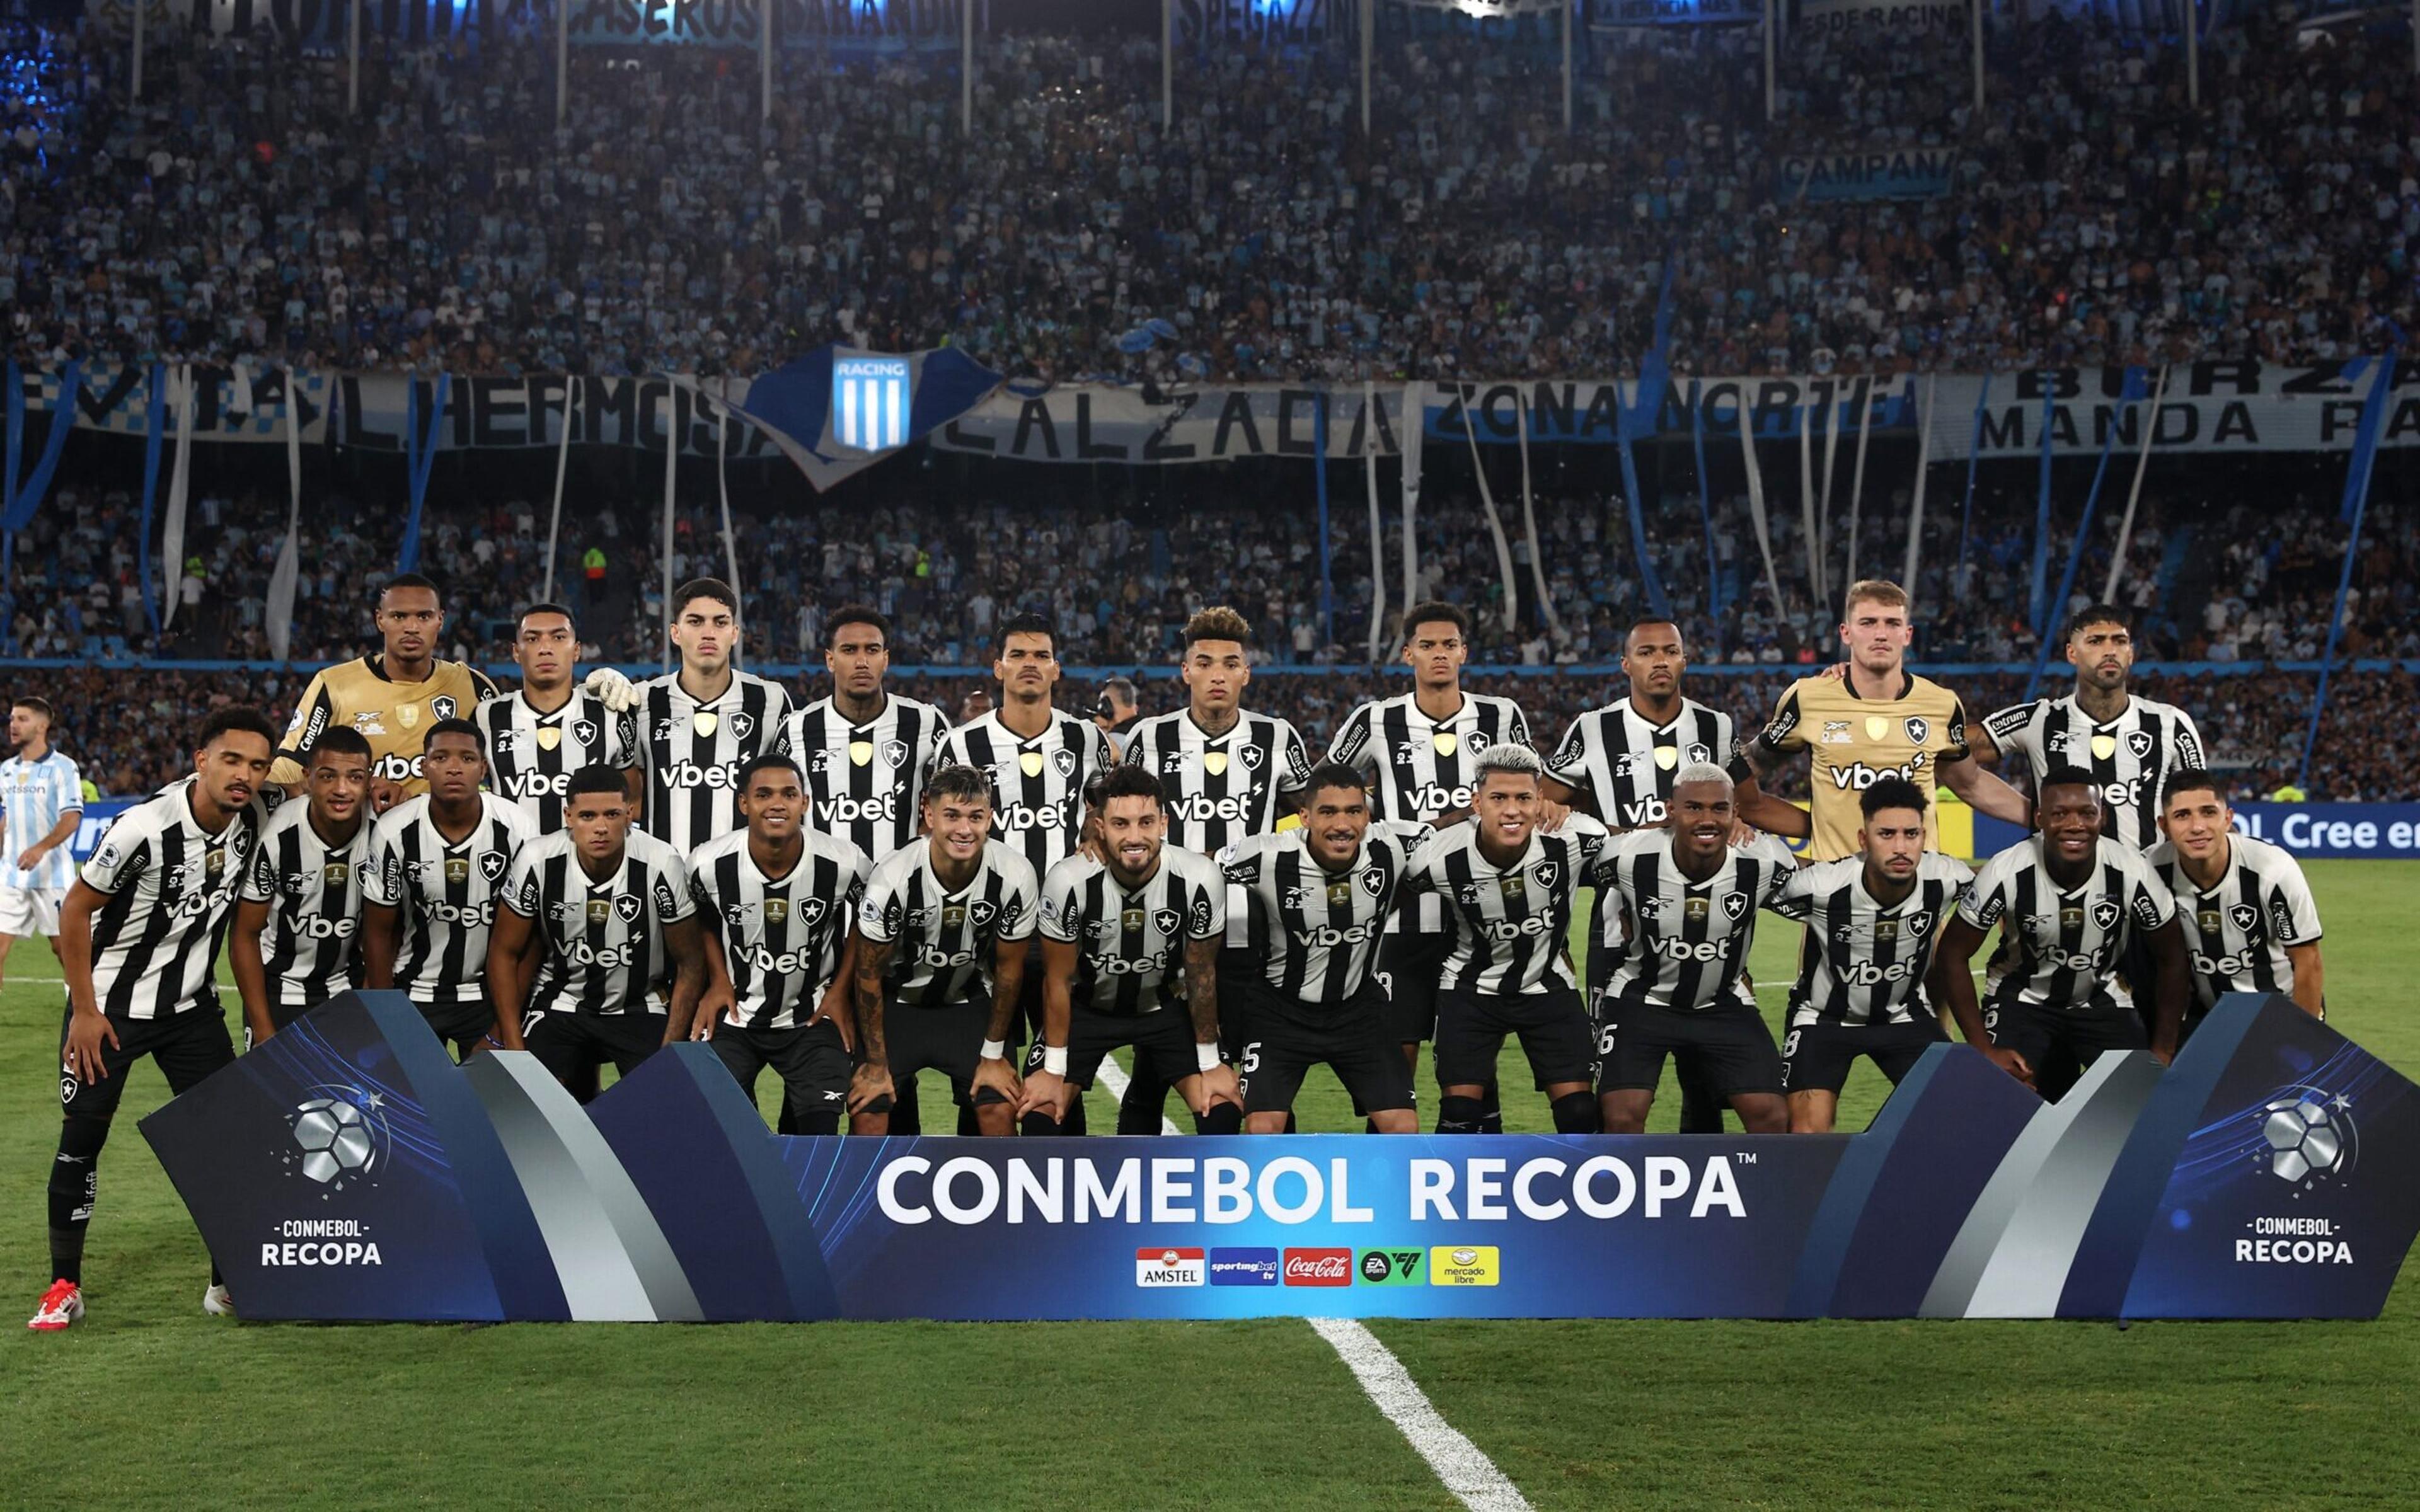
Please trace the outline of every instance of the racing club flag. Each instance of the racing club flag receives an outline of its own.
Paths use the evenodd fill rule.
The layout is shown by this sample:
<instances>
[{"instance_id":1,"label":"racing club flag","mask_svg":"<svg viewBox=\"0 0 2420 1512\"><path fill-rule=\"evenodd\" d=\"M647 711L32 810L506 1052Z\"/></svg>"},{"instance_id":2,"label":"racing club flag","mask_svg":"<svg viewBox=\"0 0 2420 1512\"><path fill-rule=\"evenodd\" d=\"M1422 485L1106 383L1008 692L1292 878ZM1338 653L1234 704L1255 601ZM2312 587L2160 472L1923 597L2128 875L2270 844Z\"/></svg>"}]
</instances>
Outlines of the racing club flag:
<instances>
[{"instance_id":1,"label":"racing club flag","mask_svg":"<svg viewBox=\"0 0 2420 1512\"><path fill-rule=\"evenodd\" d=\"M820 491L971 410L1001 383L1001 376L953 347L889 355L828 344L752 380L732 407L773 440Z\"/></svg>"}]
</instances>

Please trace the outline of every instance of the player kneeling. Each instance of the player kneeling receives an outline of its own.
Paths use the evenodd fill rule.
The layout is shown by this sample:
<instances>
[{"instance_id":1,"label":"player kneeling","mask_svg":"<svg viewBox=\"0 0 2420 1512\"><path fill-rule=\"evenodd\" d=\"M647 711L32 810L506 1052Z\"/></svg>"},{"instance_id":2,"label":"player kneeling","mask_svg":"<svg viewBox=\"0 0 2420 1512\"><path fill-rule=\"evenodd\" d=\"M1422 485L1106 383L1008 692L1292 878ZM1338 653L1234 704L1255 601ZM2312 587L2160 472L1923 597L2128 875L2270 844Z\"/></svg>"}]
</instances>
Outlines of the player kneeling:
<instances>
[{"instance_id":1,"label":"player kneeling","mask_svg":"<svg viewBox=\"0 0 2420 1512\"><path fill-rule=\"evenodd\" d=\"M1044 1026L1029 1058L1019 1110L1027 1134L1061 1134L1069 1105L1109 1051L1128 1047L1187 1102L1202 1134L1233 1134L1241 1130L1241 1093L1220 1050L1216 962L1225 925L1225 877L1210 858L1165 845L1167 809L1158 779L1140 767L1120 765L1103 779L1098 856L1077 855L1056 864L1044 881L1039 920L1045 964Z\"/></svg>"},{"instance_id":2,"label":"player kneeling","mask_svg":"<svg viewBox=\"0 0 2420 1512\"><path fill-rule=\"evenodd\" d=\"M874 872L859 910L853 988L861 1053L848 1104L861 1132L886 1132L891 1099L923 1069L948 1076L957 1106L972 1109L980 1134L1012 1134L1019 1084L1006 1057L1006 1041L1016 1026L1030 945L1036 924L1040 886L1030 864L1009 845L990 839L993 816L989 782L977 768L954 764L938 769L924 784L921 805L924 835L895 851Z\"/></svg>"},{"instance_id":3,"label":"player kneeling","mask_svg":"<svg viewBox=\"0 0 2420 1512\"><path fill-rule=\"evenodd\" d=\"M1782 1076L1792 1133L1829 1133L1834 1127L1838 1096L1854 1058L1868 1056L1896 1088L1930 1046L1946 1041L1937 1009L1946 999L1932 949L1973 872L1963 863L1926 849L1926 795L1908 779L1885 776L1861 794L1860 855L1806 868L1790 877L1773 906L1776 913L1808 923L1798 977L1791 990Z\"/></svg>"},{"instance_id":4,"label":"player kneeling","mask_svg":"<svg viewBox=\"0 0 2420 1512\"><path fill-rule=\"evenodd\" d=\"M1222 1014L1251 1026L1240 1059L1247 1133L1282 1134L1302 1079L1311 1066L1326 1063L1379 1134L1417 1132L1410 1071L1399 1052L1387 992L1372 969L1385 922L1410 870L1415 847L1430 833L1425 825L1371 823L1367 790L1357 768L1331 760L1311 770L1303 796L1301 827L1246 839L1222 856L1227 881L1247 902L1249 976L1221 975Z\"/></svg>"},{"instance_id":5,"label":"player kneeling","mask_svg":"<svg viewBox=\"0 0 2420 1512\"><path fill-rule=\"evenodd\" d=\"M1609 835L1595 819L1574 814L1552 835L1541 829L1544 764L1527 746L1492 744L1475 764L1474 820L1444 829L1423 844L1412 863L1409 883L1441 896L1456 931L1436 995L1435 1063L1440 1093L1438 1133L1482 1133L1483 1101L1507 1036L1517 1036L1559 1133L1595 1133L1600 1118L1589 1086L1595 1052L1567 944L1576 891L1593 874Z\"/></svg>"},{"instance_id":6,"label":"player kneeling","mask_svg":"<svg viewBox=\"0 0 2420 1512\"><path fill-rule=\"evenodd\" d=\"M630 828L634 810L621 772L594 763L571 775L566 795L566 828L531 841L516 852L504 890L504 905L491 927L486 974L497 1010L494 1035L503 1049L529 1051L569 1088L592 1085L592 1073L607 1059L625 1076L669 1041L687 1033L705 983L706 964L687 864L670 845Z\"/></svg>"},{"instance_id":7,"label":"player kneeling","mask_svg":"<svg viewBox=\"0 0 2420 1512\"><path fill-rule=\"evenodd\" d=\"M808 802L803 773L791 756L768 754L752 758L738 770L737 807L745 827L706 842L691 856L692 889L703 916L708 981L691 1034L708 1043L753 1102L756 1079L768 1064L783 1078L795 1134L837 1134L850 1078L846 988L848 960L857 948L855 916L871 868L862 851L846 840L804 827Z\"/></svg>"},{"instance_id":8,"label":"player kneeling","mask_svg":"<svg viewBox=\"0 0 2420 1512\"><path fill-rule=\"evenodd\" d=\"M1691 763L1677 773L1663 829L1632 831L1615 840L1599 864L1604 886L1614 891L1628 931L1598 1010L1605 1048L1600 1102L1606 1133L1643 1133L1667 1056L1698 1057L1705 1085L1728 1100L1748 1133L1784 1133L1788 1127L1780 1058L1745 976L1758 911L1772 904L1797 872L1795 858L1780 841L1767 835L1737 849L1729 843L1735 818L1733 783L1721 767Z\"/></svg>"}]
</instances>

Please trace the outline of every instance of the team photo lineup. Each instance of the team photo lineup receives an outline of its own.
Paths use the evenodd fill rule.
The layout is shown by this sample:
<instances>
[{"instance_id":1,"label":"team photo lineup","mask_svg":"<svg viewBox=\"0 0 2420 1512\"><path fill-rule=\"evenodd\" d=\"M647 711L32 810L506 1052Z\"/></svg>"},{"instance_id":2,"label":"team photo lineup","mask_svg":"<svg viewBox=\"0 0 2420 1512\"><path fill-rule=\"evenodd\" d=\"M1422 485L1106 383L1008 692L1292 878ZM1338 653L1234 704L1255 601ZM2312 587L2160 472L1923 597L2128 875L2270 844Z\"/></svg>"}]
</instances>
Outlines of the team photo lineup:
<instances>
[{"instance_id":1,"label":"team photo lineup","mask_svg":"<svg viewBox=\"0 0 2420 1512\"><path fill-rule=\"evenodd\" d=\"M1860 580L1842 603L1840 663L1792 685L1761 728L1689 697L1680 627L1651 617L1632 625L1621 664L1628 690L1551 738L1512 701L1461 689L1471 616L1445 602L1413 605L1401 623L1410 691L1355 708L1322 755L1280 714L1249 706L1253 628L1232 608L1203 607L1184 626L1183 708L1125 718L1067 710L1050 621L1011 615L997 629L994 706L948 712L889 690L888 619L850 606L825 622L830 693L808 704L743 668L739 595L710 578L677 588L667 632L678 671L636 683L610 666L582 673L571 611L537 603L517 618L518 690L434 654L445 612L436 582L404 574L377 595L380 650L318 672L283 732L251 707L219 707L193 733L194 772L118 817L80 871L61 852L83 804L72 764L42 739L54 709L36 694L16 701L6 814L17 885L0 888L9 931L52 935L67 984L59 1142L47 1201L54 1280L32 1328L74 1323L101 1157L130 1067L147 1057L178 1093L235 1058L215 975L224 949L248 1049L352 987L402 991L458 1056L526 1050L582 1102L671 1041L704 1041L750 1095L773 1072L785 1134L914 1134L919 1076L947 1081L962 1134L1083 1134L1085 1089L1113 1051L1131 1060L1115 1130L1156 1134L1172 1091L1202 1134L1287 1134L1306 1072L1329 1068L1373 1133L1416 1133L1425 1043L1437 1134L1502 1132L1500 1053L1513 1040L1559 1134L1643 1133L1668 1059L1679 1077L1681 1132L1828 1133L1851 1065L1862 1056L1894 1084L1950 1032L2051 1100L2105 1050L2147 1050L2164 1064L2224 993L2276 993L2324 1017L2320 920L2298 863L2281 848L2236 832L2188 713L2130 693L2130 614L2088 605L2064 626L2074 690L1971 719L1956 692L1905 668L1914 606L1895 583ZM1747 949L1764 912L1806 927L1779 1044L1756 1006ZM1940 793L2035 833L1973 869L1936 848ZM1804 752L1812 767L1807 809L1762 791ZM1593 893L1582 960L1566 944L1584 893ZM205 1309L237 1305L214 1273Z\"/></svg>"}]
</instances>

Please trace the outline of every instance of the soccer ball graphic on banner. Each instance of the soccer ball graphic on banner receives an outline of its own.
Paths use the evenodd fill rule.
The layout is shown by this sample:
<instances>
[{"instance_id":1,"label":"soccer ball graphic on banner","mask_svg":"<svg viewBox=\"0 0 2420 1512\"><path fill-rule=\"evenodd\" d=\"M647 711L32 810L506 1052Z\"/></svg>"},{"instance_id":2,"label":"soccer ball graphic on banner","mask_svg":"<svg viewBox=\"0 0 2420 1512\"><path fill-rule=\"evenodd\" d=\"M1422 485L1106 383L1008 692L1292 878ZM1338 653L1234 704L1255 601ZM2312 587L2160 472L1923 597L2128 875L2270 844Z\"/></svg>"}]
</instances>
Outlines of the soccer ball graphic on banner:
<instances>
[{"instance_id":1,"label":"soccer ball graphic on banner","mask_svg":"<svg viewBox=\"0 0 2420 1512\"><path fill-rule=\"evenodd\" d=\"M303 1152L301 1172L315 1182L329 1183L343 1176L368 1171L376 1153L372 1132L359 1108L349 1102L321 1096L300 1103L291 1120L294 1142Z\"/></svg>"},{"instance_id":2,"label":"soccer ball graphic on banner","mask_svg":"<svg viewBox=\"0 0 2420 1512\"><path fill-rule=\"evenodd\" d=\"M2280 1180L2298 1184L2335 1174L2345 1165L2350 1123L2319 1093L2306 1090L2297 1096L2276 1099L2265 1104L2262 1133L2269 1148L2269 1169Z\"/></svg>"}]
</instances>

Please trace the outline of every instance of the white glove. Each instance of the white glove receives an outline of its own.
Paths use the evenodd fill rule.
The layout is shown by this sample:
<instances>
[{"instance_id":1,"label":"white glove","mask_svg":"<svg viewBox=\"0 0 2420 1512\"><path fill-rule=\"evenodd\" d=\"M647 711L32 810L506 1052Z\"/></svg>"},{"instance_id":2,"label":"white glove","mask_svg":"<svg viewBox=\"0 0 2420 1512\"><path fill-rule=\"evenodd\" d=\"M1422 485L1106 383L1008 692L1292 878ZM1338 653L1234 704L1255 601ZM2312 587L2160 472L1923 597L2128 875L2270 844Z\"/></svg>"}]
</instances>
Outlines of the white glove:
<instances>
[{"instance_id":1,"label":"white glove","mask_svg":"<svg viewBox=\"0 0 2420 1512\"><path fill-rule=\"evenodd\" d=\"M602 702L609 711L618 714L630 709L638 701L636 690L628 678L617 669L606 665L593 670L582 683L583 691Z\"/></svg>"}]
</instances>

